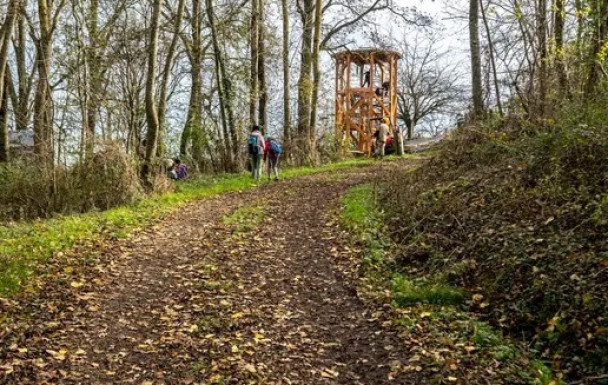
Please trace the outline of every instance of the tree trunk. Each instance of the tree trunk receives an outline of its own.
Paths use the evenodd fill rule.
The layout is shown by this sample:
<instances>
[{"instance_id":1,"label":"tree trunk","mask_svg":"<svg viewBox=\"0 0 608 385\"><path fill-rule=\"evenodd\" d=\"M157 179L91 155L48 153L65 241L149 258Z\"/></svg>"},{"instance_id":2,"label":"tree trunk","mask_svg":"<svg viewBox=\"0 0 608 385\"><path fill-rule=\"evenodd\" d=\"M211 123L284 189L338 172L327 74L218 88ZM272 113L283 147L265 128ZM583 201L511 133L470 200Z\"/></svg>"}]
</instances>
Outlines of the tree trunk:
<instances>
[{"instance_id":1,"label":"tree trunk","mask_svg":"<svg viewBox=\"0 0 608 385\"><path fill-rule=\"evenodd\" d=\"M8 76L6 76L7 70L8 52L8 48L11 41L15 22L18 10L20 6L19 1L13 0L8 5L8 11L4 23L0 32L1 45L0 46L0 162L4 162L8 161L9 157L8 119Z\"/></svg>"},{"instance_id":2,"label":"tree trunk","mask_svg":"<svg viewBox=\"0 0 608 385\"><path fill-rule=\"evenodd\" d=\"M15 57L18 81L18 91L13 93L13 98L12 103L15 116L15 125L17 131L23 131L27 129L31 114L29 106L30 96L33 84L33 76L28 72L26 64L26 39L27 37L24 13L25 11L23 2L22 1L17 25L16 37L13 42L13 48L15 52ZM12 87L12 81L10 86Z\"/></svg>"},{"instance_id":3,"label":"tree trunk","mask_svg":"<svg viewBox=\"0 0 608 385\"><path fill-rule=\"evenodd\" d=\"M225 63L218 38L213 7L212 0L206 0L207 13L214 51L214 58L218 84L218 93L220 104L220 112L222 119L222 123L225 136L225 141L228 153L232 153L230 159L227 159L229 170L236 170L236 164L238 157L238 137L234 121L234 117L232 108L233 102L233 95L231 82L226 73L225 67Z\"/></svg>"},{"instance_id":4,"label":"tree trunk","mask_svg":"<svg viewBox=\"0 0 608 385\"><path fill-rule=\"evenodd\" d=\"M565 15L564 0L555 0L554 25L555 55L556 59L555 63L558 76L559 88L560 93L566 95L569 99L571 96L569 89L565 65L564 38L564 21Z\"/></svg>"},{"instance_id":5,"label":"tree trunk","mask_svg":"<svg viewBox=\"0 0 608 385\"><path fill-rule=\"evenodd\" d=\"M250 71L250 101L249 120L250 126L258 125L257 105L258 107L258 85L259 77L258 73L259 63L259 15L259 0L251 0L251 8L252 15L251 15L250 38L251 62Z\"/></svg>"},{"instance_id":6,"label":"tree trunk","mask_svg":"<svg viewBox=\"0 0 608 385\"><path fill-rule=\"evenodd\" d=\"M9 98L7 92L5 92L2 97L0 104L0 162L8 162L10 158L10 145L8 127L8 104ZM6 76L4 83L7 84L9 80Z\"/></svg>"},{"instance_id":7,"label":"tree trunk","mask_svg":"<svg viewBox=\"0 0 608 385\"><path fill-rule=\"evenodd\" d=\"M98 0L90 0L89 14L87 19L90 40L86 52L86 61L88 68L88 97L86 105L86 114L85 153L86 157L92 156L94 150L95 134L98 117L98 113L101 101L102 84L100 59L99 50L98 18L99 6Z\"/></svg>"},{"instance_id":8,"label":"tree trunk","mask_svg":"<svg viewBox=\"0 0 608 385\"><path fill-rule=\"evenodd\" d=\"M304 163L304 159L307 159L311 152L310 133L311 100L312 96L312 82L311 78L312 56L313 20L313 0L303 0L304 6L300 11L303 27L302 38L301 59L300 76L298 82L298 118L297 131L298 135L299 159L300 163Z\"/></svg>"},{"instance_id":9,"label":"tree trunk","mask_svg":"<svg viewBox=\"0 0 608 385\"><path fill-rule=\"evenodd\" d=\"M168 98L169 81L176 53L185 5L185 0L179 0L176 18L173 22L173 36L170 44L165 63L160 87L159 104L158 109L159 127L157 153L157 156L164 156L166 151L165 139L167 131L166 124L166 113Z\"/></svg>"},{"instance_id":10,"label":"tree trunk","mask_svg":"<svg viewBox=\"0 0 608 385\"><path fill-rule=\"evenodd\" d=\"M312 55L312 66L313 78L311 104L310 133L309 132L310 152L309 156L314 164L316 161L316 155L315 151L316 145L316 134L318 99L320 79L320 48L321 34L322 12L322 0L316 0L315 3L314 39Z\"/></svg>"},{"instance_id":11,"label":"tree trunk","mask_svg":"<svg viewBox=\"0 0 608 385\"><path fill-rule=\"evenodd\" d=\"M537 36L539 47L539 63L538 83L539 87L537 105L536 111L538 119L542 119L545 115L546 109L547 85L548 81L548 69L547 30L547 4L546 0L538 0L537 6L538 8L536 14Z\"/></svg>"},{"instance_id":12,"label":"tree trunk","mask_svg":"<svg viewBox=\"0 0 608 385\"><path fill-rule=\"evenodd\" d=\"M259 99L258 122L261 127L263 133L267 133L267 91L265 75L265 59L266 55L265 44L265 4L264 0L257 0L259 12L258 31L258 76L259 80L258 84L259 88Z\"/></svg>"},{"instance_id":13,"label":"tree trunk","mask_svg":"<svg viewBox=\"0 0 608 385\"><path fill-rule=\"evenodd\" d=\"M498 80L494 48L493 42L490 30L488 21L486 15L483 0L480 0L480 7L483 21L488 41L488 46L494 86L495 91L496 103L498 110L500 117L504 116L503 112L500 94L499 82Z\"/></svg>"},{"instance_id":14,"label":"tree trunk","mask_svg":"<svg viewBox=\"0 0 608 385\"><path fill-rule=\"evenodd\" d=\"M38 74L38 80L34 102L34 147L35 153L39 155L42 165L48 168L52 167L53 161L53 148L52 137L53 137L52 114L53 104L50 86L50 73L52 57L52 24L48 0L38 0L38 12L40 28L40 37L37 43L37 48L36 67Z\"/></svg>"},{"instance_id":15,"label":"tree trunk","mask_svg":"<svg viewBox=\"0 0 608 385\"><path fill-rule=\"evenodd\" d=\"M202 58L201 51L201 34L202 28L201 7L200 0L193 0L191 16L190 20L191 24L191 43L186 43L186 49L191 67L191 90L188 111L180 143L180 156L186 156L190 153L189 148L193 141L193 134L200 124L201 114L200 115L202 98L201 91Z\"/></svg>"},{"instance_id":16,"label":"tree trunk","mask_svg":"<svg viewBox=\"0 0 608 385\"><path fill-rule=\"evenodd\" d=\"M585 93L588 98L593 98L596 88L600 82L601 75L602 71L600 63L598 61L600 60L599 55L604 46L608 30L608 1L601 1L601 5L595 30L593 32L590 52L589 57L590 64Z\"/></svg>"},{"instance_id":17,"label":"tree trunk","mask_svg":"<svg viewBox=\"0 0 608 385\"><path fill-rule=\"evenodd\" d=\"M158 43L160 10L160 4L161 0L154 0L153 2L151 23L149 35L149 41L147 67L148 67L146 82L145 100L147 129L145 163L143 173L145 177L150 173L152 162L156 153L157 140L159 128L159 118L157 106L155 99L157 68Z\"/></svg>"},{"instance_id":18,"label":"tree trunk","mask_svg":"<svg viewBox=\"0 0 608 385\"><path fill-rule=\"evenodd\" d=\"M479 9L479 0L470 0L469 19L470 48L471 52L472 89L473 105L472 115L474 120L482 118L484 108L483 104L482 85L481 55L480 51L478 19Z\"/></svg>"},{"instance_id":19,"label":"tree trunk","mask_svg":"<svg viewBox=\"0 0 608 385\"><path fill-rule=\"evenodd\" d=\"M12 0L8 5L8 11L4 23L0 32L1 43L0 48L0 100L4 100L4 95L7 91L5 79L7 68L8 55L8 50L12 37L17 13L20 5L18 0Z\"/></svg>"},{"instance_id":20,"label":"tree trunk","mask_svg":"<svg viewBox=\"0 0 608 385\"><path fill-rule=\"evenodd\" d=\"M290 42L289 33L289 13L288 0L282 0L282 15L283 47L282 57L283 61L283 104L284 102L283 109L284 115L283 120L284 140L286 144L286 151L290 151L292 139L291 130L290 85L289 47ZM289 159L290 154L286 154L286 159Z\"/></svg>"}]
</instances>

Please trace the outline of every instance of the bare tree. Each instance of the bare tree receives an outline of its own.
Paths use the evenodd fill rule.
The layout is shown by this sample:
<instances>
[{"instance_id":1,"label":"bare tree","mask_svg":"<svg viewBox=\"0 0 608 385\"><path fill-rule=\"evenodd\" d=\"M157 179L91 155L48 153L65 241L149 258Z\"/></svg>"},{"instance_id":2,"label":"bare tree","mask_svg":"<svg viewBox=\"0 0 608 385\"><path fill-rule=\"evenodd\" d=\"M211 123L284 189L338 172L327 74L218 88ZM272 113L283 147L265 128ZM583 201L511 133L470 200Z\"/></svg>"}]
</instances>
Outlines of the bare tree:
<instances>
[{"instance_id":1,"label":"bare tree","mask_svg":"<svg viewBox=\"0 0 608 385\"><path fill-rule=\"evenodd\" d=\"M266 52L265 41L266 37L265 12L265 0L257 0L259 9L258 16L259 14L258 31L258 69L257 73L259 79L258 83L259 89L259 98L258 121L264 132L267 132L267 123L268 117L267 106L268 92L267 94L266 72L265 68L266 58Z\"/></svg>"},{"instance_id":2,"label":"bare tree","mask_svg":"<svg viewBox=\"0 0 608 385\"><path fill-rule=\"evenodd\" d=\"M469 31L471 60L473 108L472 114L475 119L479 119L483 114L484 107L483 104L482 85L481 64L481 57L479 37L479 28L478 24L479 18L479 0L470 0L469 7Z\"/></svg>"},{"instance_id":3,"label":"bare tree","mask_svg":"<svg viewBox=\"0 0 608 385\"><path fill-rule=\"evenodd\" d=\"M482 0L480 0L480 7L485 30L488 43L488 55L490 59L490 62L494 87L496 100L496 104L500 116L503 116L503 112L501 98L499 82L497 71L497 67L495 57L494 47L493 40L489 25L488 19L486 15L485 7Z\"/></svg>"},{"instance_id":4,"label":"bare tree","mask_svg":"<svg viewBox=\"0 0 608 385\"><path fill-rule=\"evenodd\" d=\"M288 0L282 0L282 22L283 44L282 58L283 72L283 110L284 114L283 119L283 125L284 139L287 144L286 149L287 151L291 146L292 137L291 126L291 110L290 105L291 101L290 94L290 81L289 50L290 34L289 11ZM286 158L290 157L288 153Z\"/></svg>"},{"instance_id":5,"label":"bare tree","mask_svg":"<svg viewBox=\"0 0 608 385\"><path fill-rule=\"evenodd\" d=\"M166 124L166 114L169 90L169 82L172 72L173 67L175 62L175 58L178 46L179 38L185 6L185 0L179 0L175 17L170 21L173 25L173 34L165 62L160 85L160 90L158 110L159 120L159 131L158 138L157 155L161 156L165 155L166 149L165 141L167 129Z\"/></svg>"},{"instance_id":6,"label":"bare tree","mask_svg":"<svg viewBox=\"0 0 608 385\"><path fill-rule=\"evenodd\" d=\"M258 73L259 65L259 17L259 0L251 0L251 14L250 37L250 51L251 55L250 76L250 98L249 121L251 126L258 124L258 117L257 112L259 97L259 77Z\"/></svg>"},{"instance_id":7,"label":"bare tree","mask_svg":"<svg viewBox=\"0 0 608 385\"><path fill-rule=\"evenodd\" d=\"M407 138L412 140L417 125L426 118L440 114L454 114L461 104L462 96L462 90L459 81L461 75L454 66L448 64L446 58L448 52L439 50L434 39L430 38L426 45L421 42L418 35L414 37L410 34L404 34L402 46L403 63L401 67L400 80L404 90L398 94L399 104L399 117L404 123L407 129Z\"/></svg>"},{"instance_id":8,"label":"bare tree","mask_svg":"<svg viewBox=\"0 0 608 385\"><path fill-rule=\"evenodd\" d=\"M206 0L207 15L211 32L218 91L220 106L221 120L227 149L229 157L226 161L229 170L235 170L238 157L238 137L236 128L234 123L233 104L233 95L232 84L226 71L226 65L222 49L220 45L214 10L212 0Z\"/></svg>"},{"instance_id":9,"label":"bare tree","mask_svg":"<svg viewBox=\"0 0 608 385\"><path fill-rule=\"evenodd\" d=\"M6 88L8 83L6 74L7 70L8 52L9 47L12 37L15 22L20 5L18 0L11 0L8 5L8 9L6 17L0 30L0 162L6 162L9 157L8 120L8 98Z\"/></svg>"},{"instance_id":10,"label":"bare tree","mask_svg":"<svg viewBox=\"0 0 608 385\"><path fill-rule=\"evenodd\" d=\"M152 162L156 154L157 138L159 130L159 122L158 107L155 100L156 86L156 79L158 70L157 65L158 46L161 0L153 0L152 9L151 24L149 34L146 87L145 97L147 129L145 165L143 172L145 174L149 173Z\"/></svg>"},{"instance_id":11,"label":"bare tree","mask_svg":"<svg viewBox=\"0 0 608 385\"><path fill-rule=\"evenodd\" d=\"M34 36L34 28L31 28L33 37L36 42L37 53L36 54L36 64L38 79L34 102L34 139L35 151L41 158L42 163L47 166L51 166L53 162L53 100L51 86L51 68L53 55L53 36L56 29L59 14L65 5L67 0L61 0L56 4L50 0L38 0L38 10L39 36Z\"/></svg>"}]
</instances>

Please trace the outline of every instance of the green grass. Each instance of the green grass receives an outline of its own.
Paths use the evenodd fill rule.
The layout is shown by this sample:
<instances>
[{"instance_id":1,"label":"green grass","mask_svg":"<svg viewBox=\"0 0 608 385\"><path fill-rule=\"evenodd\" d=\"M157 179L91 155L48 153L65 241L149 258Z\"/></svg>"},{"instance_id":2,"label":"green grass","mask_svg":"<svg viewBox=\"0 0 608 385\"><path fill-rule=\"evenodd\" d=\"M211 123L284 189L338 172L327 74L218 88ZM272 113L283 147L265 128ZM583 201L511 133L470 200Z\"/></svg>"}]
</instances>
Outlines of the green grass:
<instances>
[{"instance_id":1,"label":"green grass","mask_svg":"<svg viewBox=\"0 0 608 385\"><path fill-rule=\"evenodd\" d=\"M243 233L249 232L257 228L262 222L264 218L264 206L245 206L237 209L230 214L223 217L221 222L225 225L233 229L234 234L237 236Z\"/></svg>"},{"instance_id":2,"label":"green grass","mask_svg":"<svg viewBox=\"0 0 608 385\"><path fill-rule=\"evenodd\" d=\"M375 233L381 230L382 224L382 219L377 206L375 199L374 187L370 184L365 184L349 189L342 199L342 210L340 216L342 222L346 228L360 235L368 233Z\"/></svg>"},{"instance_id":3,"label":"green grass","mask_svg":"<svg viewBox=\"0 0 608 385\"><path fill-rule=\"evenodd\" d=\"M402 274L394 273L391 282L393 293L393 303L399 307L403 307L421 303L423 304L444 305L454 305L462 303L466 298L462 290L440 282L434 283L421 283L423 284L414 283Z\"/></svg>"},{"instance_id":4,"label":"green grass","mask_svg":"<svg viewBox=\"0 0 608 385\"><path fill-rule=\"evenodd\" d=\"M0 225L0 297L10 297L25 286L34 282L36 276L34 273L54 254L68 250L76 244L110 238L123 238L145 225L161 218L171 211L193 201L231 192L246 190L268 182L264 180L257 184L245 173L215 177L206 177L178 183L176 192L148 198L134 205L121 207L102 212L68 216L61 216L54 219L4 225ZM353 167L374 164L372 159L352 159L319 167L292 168L283 171L281 177L287 179L324 172L330 172L347 169Z\"/></svg>"},{"instance_id":5,"label":"green grass","mask_svg":"<svg viewBox=\"0 0 608 385\"><path fill-rule=\"evenodd\" d=\"M374 186L370 184L365 184L349 189L342 199L342 209L340 213L340 219L343 225L365 247L364 264L369 265L382 265L386 263L385 254L391 242L386 234L383 215L376 202L376 192ZM465 299L464 293L459 289L440 282L413 282L404 275L390 272L391 279L390 286L393 296L394 305L402 307L420 303L442 305L462 303Z\"/></svg>"}]
</instances>

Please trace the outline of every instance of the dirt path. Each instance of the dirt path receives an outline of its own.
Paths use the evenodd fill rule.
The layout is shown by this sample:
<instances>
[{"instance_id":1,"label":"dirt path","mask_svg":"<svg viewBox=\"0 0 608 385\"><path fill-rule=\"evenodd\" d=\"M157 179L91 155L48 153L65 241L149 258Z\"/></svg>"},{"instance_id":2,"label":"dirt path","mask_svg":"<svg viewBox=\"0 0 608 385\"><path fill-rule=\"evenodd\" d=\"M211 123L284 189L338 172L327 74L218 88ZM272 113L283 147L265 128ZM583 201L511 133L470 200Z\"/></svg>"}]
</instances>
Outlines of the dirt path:
<instances>
[{"instance_id":1,"label":"dirt path","mask_svg":"<svg viewBox=\"0 0 608 385\"><path fill-rule=\"evenodd\" d=\"M396 332L382 325L358 298L355 288L343 277L331 254L340 230L327 224L330 212L336 208L341 194L352 186L370 179L381 170L378 166L279 182L256 190L223 196L190 205L133 239L113 242L96 251L80 250L80 266L66 265L64 258L43 292L2 304L11 318L0 337L0 383L21 384L350 384L420 384L420 379L393 370L408 361L408 353ZM251 231L235 231L235 227L224 223L221 218L244 206L260 207L266 215Z\"/></svg>"}]
</instances>

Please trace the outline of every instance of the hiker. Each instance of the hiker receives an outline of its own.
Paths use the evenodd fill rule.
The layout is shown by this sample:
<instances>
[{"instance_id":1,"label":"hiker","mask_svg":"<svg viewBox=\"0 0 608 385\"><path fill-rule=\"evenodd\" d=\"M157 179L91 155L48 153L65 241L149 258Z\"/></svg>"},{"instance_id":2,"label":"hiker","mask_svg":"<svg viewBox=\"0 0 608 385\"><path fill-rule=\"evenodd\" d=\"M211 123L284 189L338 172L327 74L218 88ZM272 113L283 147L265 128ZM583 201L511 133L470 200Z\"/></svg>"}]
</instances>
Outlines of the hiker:
<instances>
[{"instance_id":1,"label":"hiker","mask_svg":"<svg viewBox=\"0 0 608 385\"><path fill-rule=\"evenodd\" d=\"M181 162L177 157L175 161L176 165L176 169L177 179L179 180L183 180L187 178L188 177L187 166L186 164Z\"/></svg>"},{"instance_id":2,"label":"hiker","mask_svg":"<svg viewBox=\"0 0 608 385\"><path fill-rule=\"evenodd\" d=\"M186 164L182 163L180 159L178 158L174 158L173 161L173 165L169 172L169 177L174 180L182 180L187 178L188 177L187 168Z\"/></svg>"},{"instance_id":3,"label":"hiker","mask_svg":"<svg viewBox=\"0 0 608 385\"><path fill-rule=\"evenodd\" d=\"M275 176L275 181L279 181L279 177L278 166L279 160L282 150L280 143L275 139L267 136L265 143L264 162L268 161L268 177L269 181L273 172Z\"/></svg>"},{"instance_id":4,"label":"hiker","mask_svg":"<svg viewBox=\"0 0 608 385\"><path fill-rule=\"evenodd\" d=\"M382 85L383 95L384 97L388 96L389 93L390 83L389 81L385 81Z\"/></svg>"},{"instance_id":5,"label":"hiker","mask_svg":"<svg viewBox=\"0 0 608 385\"><path fill-rule=\"evenodd\" d=\"M165 173L167 177L173 179L172 176L172 171L174 171L175 165L174 159L170 158L166 158L165 160L164 158L161 168L161 172Z\"/></svg>"},{"instance_id":6,"label":"hiker","mask_svg":"<svg viewBox=\"0 0 608 385\"><path fill-rule=\"evenodd\" d=\"M377 136L376 151L377 155L382 159L385 154L386 142L390 132L389 125L390 121L388 117L385 117L379 127L377 131Z\"/></svg>"},{"instance_id":7,"label":"hiker","mask_svg":"<svg viewBox=\"0 0 608 385\"><path fill-rule=\"evenodd\" d=\"M369 87L370 83L370 72L369 70L365 72L363 77L364 79L362 84L362 88Z\"/></svg>"},{"instance_id":8,"label":"hiker","mask_svg":"<svg viewBox=\"0 0 608 385\"><path fill-rule=\"evenodd\" d=\"M252 178L256 180L256 181L260 179L262 171L262 162L264 155L265 140L260 131L259 126L255 125L252 128L250 136L248 142L248 149L251 161L252 173Z\"/></svg>"}]
</instances>

